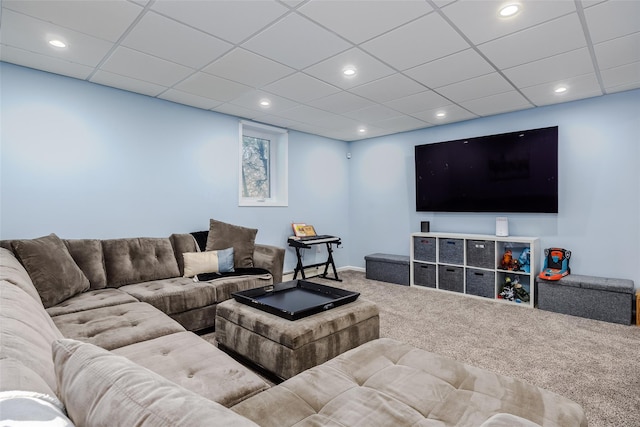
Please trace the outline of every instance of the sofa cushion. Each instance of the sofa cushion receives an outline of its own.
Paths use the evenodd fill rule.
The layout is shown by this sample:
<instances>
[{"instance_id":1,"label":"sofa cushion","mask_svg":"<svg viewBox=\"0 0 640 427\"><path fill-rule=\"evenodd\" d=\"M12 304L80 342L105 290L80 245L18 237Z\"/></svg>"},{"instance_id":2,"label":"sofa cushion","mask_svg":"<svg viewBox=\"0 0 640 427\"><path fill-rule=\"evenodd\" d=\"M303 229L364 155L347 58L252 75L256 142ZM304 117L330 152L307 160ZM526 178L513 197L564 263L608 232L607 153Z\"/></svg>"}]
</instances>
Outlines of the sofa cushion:
<instances>
[{"instance_id":1,"label":"sofa cushion","mask_svg":"<svg viewBox=\"0 0 640 427\"><path fill-rule=\"evenodd\" d=\"M181 332L130 345L113 350L115 354L121 355L200 395L228 407L232 406L249 397L269 388L268 384L251 371L205 340L190 332Z\"/></svg>"},{"instance_id":2,"label":"sofa cushion","mask_svg":"<svg viewBox=\"0 0 640 427\"><path fill-rule=\"evenodd\" d=\"M53 317L54 322L62 334L66 337L88 342L107 349L112 349L185 330L181 325L157 309L146 303L136 302L87 310L75 313L66 314Z\"/></svg>"},{"instance_id":3,"label":"sofa cushion","mask_svg":"<svg viewBox=\"0 0 640 427\"><path fill-rule=\"evenodd\" d=\"M54 234L30 240L17 240L13 242L14 251L29 274L42 300L44 306L48 308L89 288L89 281L73 259L63 241Z\"/></svg>"},{"instance_id":4,"label":"sofa cushion","mask_svg":"<svg viewBox=\"0 0 640 427\"><path fill-rule=\"evenodd\" d=\"M20 288L2 279L0 283L0 342L0 390L16 390L33 391L48 394L54 394L56 387L53 365L50 355L50 347L52 342L63 337L41 304Z\"/></svg>"},{"instance_id":5,"label":"sofa cushion","mask_svg":"<svg viewBox=\"0 0 640 427\"><path fill-rule=\"evenodd\" d=\"M18 261L13 252L4 248L0 248L0 280L5 280L22 289L41 305L42 305L42 301L28 273L22 264Z\"/></svg>"},{"instance_id":6,"label":"sofa cushion","mask_svg":"<svg viewBox=\"0 0 640 427\"><path fill-rule=\"evenodd\" d=\"M103 307L111 306L128 303L137 302L139 300L119 289L107 288L87 291L68 299L57 305L46 309L49 316L55 316L83 311Z\"/></svg>"},{"instance_id":7,"label":"sofa cushion","mask_svg":"<svg viewBox=\"0 0 640 427\"><path fill-rule=\"evenodd\" d=\"M107 284L102 245L101 241L97 239L76 239L72 240L63 240L73 258L90 282L90 289L101 289L106 288Z\"/></svg>"},{"instance_id":8,"label":"sofa cushion","mask_svg":"<svg viewBox=\"0 0 640 427\"><path fill-rule=\"evenodd\" d=\"M230 224L211 219L209 232L207 240L206 250L208 251L228 248L233 246L234 252L234 266L237 268L248 268L253 267L253 255L255 248L255 238L258 230Z\"/></svg>"},{"instance_id":9,"label":"sofa cushion","mask_svg":"<svg viewBox=\"0 0 640 427\"><path fill-rule=\"evenodd\" d=\"M190 234L186 233L187 234L172 234L169 238L173 247L175 257L177 261L179 269L180 274L178 275L183 275L184 271L184 262L182 254L186 252L199 252L200 250L194 237Z\"/></svg>"},{"instance_id":10,"label":"sofa cushion","mask_svg":"<svg viewBox=\"0 0 640 427\"><path fill-rule=\"evenodd\" d=\"M152 281L123 286L119 289L131 295L137 299L152 305L167 314L175 314L203 307L217 303L217 296L216 287L204 282L194 282L193 279L182 277Z\"/></svg>"},{"instance_id":11,"label":"sofa cushion","mask_svg":"<svg viewBox=\"0 0 640 427\"><path fill-rule=\"evenodd\" d=\"M225 273L234 271L234 251L232 247L225 249L201 252L187 252L183 254L184 264L184 277L193 277L199 274L206 273Z\"/></svg>"},{"instance_id":12,"label":"sofa cushion","mask_svg":"<svg viewBox=\"0 0 640 427\"><path fill-rule=\"evenodd\" d=\"M556 394L521 381L467 365L390 339L384 338L366 343L323 364L303 372L275 387L261 393L231 408L264 427L277 427L313 425L385 427L390 426L398 427L424 425L453 426L480 426L496 414L503 413L526 419L535 425L556 426L587 426L586 414L577 403Z\"/></svg>"},{"instance_id":13,"label":"sofa cushion","mask_svg":"<svg viewBox=\"0 0 640 427\"><path fill-rule=\"evenodd\" d=\"M102 241L107 279L107 286L112 287L119 287L125 285L180 276L176 258L169 238L126 238L124 239L111 239Z\"/></svg>"},{"instance_id":14,"label":"sofa cushion","mask_svg":"<svg viewBox=\"0 0 640 427\"><path fill-rule=\"evenodd\" d=\"M70 417L76 425L109 426L170 427L179 426L248 426L257 427L255 424L217 403L198 395L123 357L85 343L66 339L55 342L53 346L53 357L62 400Z\"/></svg>"}]
</instances>

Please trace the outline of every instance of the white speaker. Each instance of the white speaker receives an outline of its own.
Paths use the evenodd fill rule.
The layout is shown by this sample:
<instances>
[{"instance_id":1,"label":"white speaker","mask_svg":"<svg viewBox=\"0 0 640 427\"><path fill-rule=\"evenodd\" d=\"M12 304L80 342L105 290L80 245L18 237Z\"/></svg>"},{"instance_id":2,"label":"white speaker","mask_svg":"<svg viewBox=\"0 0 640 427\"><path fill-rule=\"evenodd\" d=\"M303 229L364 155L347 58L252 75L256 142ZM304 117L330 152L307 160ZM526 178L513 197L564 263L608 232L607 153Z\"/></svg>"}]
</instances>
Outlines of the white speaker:
<instances>
[{"instance_id":1,"label":"white speaker","mask_svg":"<svg viewBox=\"0 0 640 427\"><path fill-rule=\"evenodd\" d=\"M501 237L505 237L509 236L508 218L506 217L497 217L496 220L496 236Z\"/></svg>"}]
</instances>

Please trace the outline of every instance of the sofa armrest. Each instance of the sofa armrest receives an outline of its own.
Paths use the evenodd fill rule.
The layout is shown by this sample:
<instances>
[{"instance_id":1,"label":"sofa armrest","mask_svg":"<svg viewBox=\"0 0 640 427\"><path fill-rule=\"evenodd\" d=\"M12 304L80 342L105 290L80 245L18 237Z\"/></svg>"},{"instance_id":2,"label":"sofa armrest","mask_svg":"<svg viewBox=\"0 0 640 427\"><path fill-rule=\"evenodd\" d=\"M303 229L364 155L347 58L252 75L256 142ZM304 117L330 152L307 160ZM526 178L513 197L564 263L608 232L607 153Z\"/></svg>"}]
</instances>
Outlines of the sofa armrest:
<instances>
[{"instance_id":1,"label":"sofa armrest","mask_svg":"<svg viewBox=\"0 0 640 427\"><path fill-rule=\"evenodd\" d=\"M256 244L253 256L254 267L268 270L272 275L274 284L283 282L282 281L284 260L285 252L284 248L268 245L260 244Z\"/></svg>"},{"instance_id":2,"label":"sofa armrest","mask_svg":"<svg viewBox=\"0 0 640 427\"><path fill-rule=\"evenodd\" d=\"M195 238L191 234L187 233L182 233L180 234L172 234L170 238L176 259L179 269L180 275L184 275L184 264L183 253L188 252L199 252Z\"/></svg>"}]
</instances>

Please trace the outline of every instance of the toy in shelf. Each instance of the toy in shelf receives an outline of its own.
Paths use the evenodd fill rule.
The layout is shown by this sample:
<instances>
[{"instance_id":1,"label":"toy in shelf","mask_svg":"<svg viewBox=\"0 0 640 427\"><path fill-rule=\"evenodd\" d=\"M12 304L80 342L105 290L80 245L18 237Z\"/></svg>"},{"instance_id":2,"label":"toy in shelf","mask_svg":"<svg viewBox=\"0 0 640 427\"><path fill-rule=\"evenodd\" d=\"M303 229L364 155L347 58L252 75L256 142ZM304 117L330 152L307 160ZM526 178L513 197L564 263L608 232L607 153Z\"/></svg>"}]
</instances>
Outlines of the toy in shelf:
<instances>
[{"instance_id":1,"label":"toy in shelf","mask_svg":"<svg viewBox=\"0 0 640 427\"><path fill-rule=\"evenodd\" d=\"M530 248L524 248L518 259L519 265L519 269L520 271L524 271L526 273L530 273Z\"/></svg>"},{"instance_id":2,"label":"toy in shelf","mask_svg":"<svg viewBox=\"0 0 640 427\"><path fill-rule=\"evenodd\" d=\"M571 255L571 251L560 248L549 248L544 250L545 258L543 270L539 273L539 278L546 280L558 280L567 275L570 274L569 262Z\"/></svg>"},{"instance_id":3,"label":"toy in shelf","mask_svg":"<svg viewBox=\"0 0 640 427\"><path fill-rule=\"evenodd\" d=\"M506 249L502 257L500 264L500 269L505 270L514 271L519 270L519 261L513 258L513 253L511 249Z\"/></svg>"},{"instance_id":4,"label":"toy in shelf","mask_svg":"<svg viewBox=\"0 0 640 427\"><path fill-rule=\"evenodd\" d=\"M520 282L518 276L516 276L512 279L511 277L507 276L503 285L501 291L498 296L499 299L504 299L510 301L514 301L518 303L523 302L530 302L530 295Z\"/></svg>"}]
</instances>

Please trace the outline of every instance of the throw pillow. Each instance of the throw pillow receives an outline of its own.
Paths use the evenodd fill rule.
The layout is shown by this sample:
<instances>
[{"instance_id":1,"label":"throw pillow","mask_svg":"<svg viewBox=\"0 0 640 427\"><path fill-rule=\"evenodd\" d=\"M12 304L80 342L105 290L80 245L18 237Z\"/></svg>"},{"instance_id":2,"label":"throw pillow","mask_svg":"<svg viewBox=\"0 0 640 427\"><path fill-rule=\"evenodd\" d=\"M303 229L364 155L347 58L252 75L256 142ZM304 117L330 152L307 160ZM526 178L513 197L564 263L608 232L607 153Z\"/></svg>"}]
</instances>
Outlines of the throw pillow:
<instances>
[{"instance_id":1,"label":"throw pillow","mask_svg":"<svg viewBox=\"0 0 640 427\"><path fill-rule=\"evenodd\" d=\"M188 252L183 254L184 262L184 277L192 277L199 274L206 273L225 273L234 271L234 248L223 249L223 250L199 252Z\"/></svg>"},{"instance_id":2,"label":"throw pillow","mask_svg":"<svg viewBox=\"0 0 640 427\"><path fill-rule=\"evenodd\" d=\"M89 289L90 282L73 259L63 241L54 234L30 240L15 240L12 245L19 259L29 274L39 294L45 308L52 307L71 297Z\"/></svg>"},{"instance_id":3,"label":"throw pillow","mask_svg":"<svg viewBox=\"0 0 640 427\"><path fill-rule=\"evenodd\" d=\"M26 426L30 425L64 427L74 427L73 423L69 419L66 415L62 404L56 397L39 393L27 391L4 391L0 393L0 413L2 426Z\"/></svg>"},{"instance_id":4,"label":"throw pillow","mask_svg":"<svg viewBox=\"0 0 640 427\"><path fill-rule=\"evenodd\" d=\"M54 363L59 390L59 396L66 408L68 415L77 426L125 426L156 427L191 426L195 427L212 425L257 427L254 423L219 404L182 387L122 356L117 355L94 345L70 339L62 339L54 342L52 346Z\"/></svg>"},{"instance_id":5,"label":"throw pillow","mask_svg":"<svg viewBox=\"0 0 640 427\"><path fill-rule=\"evenodd\" d=\"M207 241L206 250L209 251L233 247L234 251L234 268L250 268L254 266L253 261L253 255L255 248L255 238L258 230L230 224L212 219L210 221L210 228Z\"/></svg>"}]
</instances>

